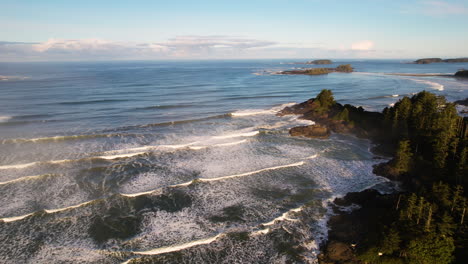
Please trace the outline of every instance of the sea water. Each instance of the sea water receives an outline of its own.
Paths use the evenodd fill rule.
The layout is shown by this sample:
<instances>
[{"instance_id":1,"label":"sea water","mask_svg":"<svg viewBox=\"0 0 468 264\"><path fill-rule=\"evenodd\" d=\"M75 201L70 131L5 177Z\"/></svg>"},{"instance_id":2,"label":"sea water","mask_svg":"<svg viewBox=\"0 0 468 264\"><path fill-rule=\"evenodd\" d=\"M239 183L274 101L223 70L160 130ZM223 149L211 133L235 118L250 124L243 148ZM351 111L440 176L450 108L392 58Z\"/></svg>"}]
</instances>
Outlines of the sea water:
<instances>
[{"instance_id":1,"label":"sea water","mask_svg":"<svg viewBox=\"0 0 468 264\"><path fill-rule=\"evenodd\" d=\"M0 219L0 262L6 263L281 263L288 260L315 263L319 245L326 239L327 204L335 197L372 187L383 190L387 180L372 173L372 166L383 160L374 160L370 141L336 134L325 140L289 137L288 128L314 123L294 116L276 116L277 112L286 106L315 97L323 88L332 90L337 101L378 112L403 97L425 90L444 96L450 101L468 98L468 81L454 78L388 75L384 73L417 73L452 74L460 68L468 68L467 63L417 65L395 60L337 60L331 67L351 62L356 73L335 73L321 76L277 75L277 71L312 66L289 64L292 60L246 60L238 61L93 62L45 63L0 63Z\"/></svg>"}]
</instances>

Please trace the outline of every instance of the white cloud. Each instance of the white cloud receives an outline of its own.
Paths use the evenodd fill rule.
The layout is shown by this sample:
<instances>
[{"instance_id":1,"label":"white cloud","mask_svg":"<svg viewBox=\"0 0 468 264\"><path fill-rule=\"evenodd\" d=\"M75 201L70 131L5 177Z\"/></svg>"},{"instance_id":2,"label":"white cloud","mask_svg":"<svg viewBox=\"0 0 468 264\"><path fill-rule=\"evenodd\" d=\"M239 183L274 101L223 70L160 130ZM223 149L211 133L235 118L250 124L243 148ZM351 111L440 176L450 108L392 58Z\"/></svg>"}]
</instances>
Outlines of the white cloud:
<instances>
[{"instance_id":1,"label":"white cloud","mask_svg":"<svg viewBox=\"0 0 468 264\"><path fill-rule=\"evenodd\" d=\"M458 4L450 3L443 1L425 1L424 3L424 7L423 12L430 15L468 15L468 8L464 6Z\"/></svg>"},{"instance_id":2,"label":"white cloud","mask_svg":"<svg viewBox=\"0 0 468 264\"><path fill-rule=\"evenodd\" d=\"M178 36L165 41L140 43L112 41L101 39L51 39L40 43L4 42L0 41L0 61L74 61L79 60L83 61L90 60L147 60L170 59L244 59L267 58L303 58L307 59L318 58L371 58L376 57L380 58L396 56L388 51L379 51L373 50L374 44L371 40L361 41L348 46L336 47L321 42L313 43L285 43L234 36Z\"/></svg>"},{"instance_id":3,"label":"white cloud","mask_svg":"<svg viewBox=\"0 0 468 264\"><path fill-rule=\"evenodd\" d=\"M460 4L452 3L446 1L436 0L427 0L425 1L421 1L416 4L406 6L404 10L402 10L403 13L416 14L421 14L438 17L450 15L468 15L468 7Z\"/></svg>"},{"instance_id":4,"label":"white cloud","mask_svg":"<svg viewBox=\"0 0 468 264\"><path fill-rule=\"evenodd\" d=\"M367 51L371 50L374 46L374 42L373 41L365 40L363 41L357 42L352 44L351 47L352 50L363 51Z\"/></svg>"}]
</instances>

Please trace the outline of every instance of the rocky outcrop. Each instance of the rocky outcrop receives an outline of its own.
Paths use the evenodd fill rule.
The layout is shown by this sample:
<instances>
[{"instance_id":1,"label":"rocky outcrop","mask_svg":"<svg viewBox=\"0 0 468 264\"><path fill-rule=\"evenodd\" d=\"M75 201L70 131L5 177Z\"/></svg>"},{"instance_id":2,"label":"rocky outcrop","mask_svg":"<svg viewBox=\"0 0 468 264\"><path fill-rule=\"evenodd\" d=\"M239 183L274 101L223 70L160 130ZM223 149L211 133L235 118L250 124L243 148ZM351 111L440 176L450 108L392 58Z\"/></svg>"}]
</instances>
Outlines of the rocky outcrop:
<instances>
[{"instance_id":1,"label":"rocky outcrop","mask_svg":"<svg viewBox=\"0 0 468 264\"><path fill-rule=\"evenodd\" d=\"M342 105L338 103L334 103L330 108L324 111L316 99L309 99L311 100L282 109L277 115L281 116L288 115L299 115L304 119L314 121L318 126L327 128L329 132L349 134L354 134L361 137L371 137L369 138L379 137L381 132L380 126L383 116L381 113L365 111L362 107L357 108L350 105ZM292 135L299 135L306 136L299 133L306 133L313 128L302 128L294 130L294 134L290 133Z\"/></svg>"},{"instance_id":2,"label":"rocky outcrop","mask_svg":"<svg viewBox=\"0 0 468 264\"><path fill-rule=\"evenodd\" d=\"M335 199L334 204L335 215L332 216L328 222L329 230L328 236L329 240L323 248L323 253L319 255L319 264L348 264L364 263L357 259L355 253L361 249L362 245L368 243L367 239L370 234L379 234L380 226L388 222L390 212L395 209L396 202L399 194L380 195L376 190L369 189L364 191L356 193L348 193L345 197ZM350 212L344 212L339 209L351 205L360 207Z\"/></svg>"},{"instance_id":3,"label":"rocky outcrop","mask_svg":"<svg viewBox=\"0 0 468 264\"><path fill-rule=\"evenodd\" d=\"M301 126L292 128L289 132L291 136L302 136L310 138L327 138L330 136L330 132L328 128L318 125L311 125L307 126Z\"/></svg>"},{"instance_id":4,"label":"rocky outcrop","mask_svg":"<svg viewBox=\"0 0 468 264\"><path fill-rule=\"evenodd\" d=\"M342 242L336 241L331 241L327 246L325 250L325 253L321 256L321 260L320 263L323 264L348 263L355 263L355 258L354 256L352 247L348 244Z\"/></svg>"},{"instance_id":5,"label":"rocky outcrop","mask_svg":"<svg viewBox=\"0 0 468 264\"><path fill-rule=\"evenodd\" d=\"M457 77L459 77L468 78L468 70L459 70L461 71L457 71L454 76Z\"/></svg>"},{"instance_id":6,"label":"rocky outcrop","mask_svg":"<svg viewBox=\"0 0 468 264\"><path fill-rule=\"evenodd\" d=\"M459 105L468 106L468 98L464 98L466 99L455 101L454 103Z\"/></svg>"}]
</instances>

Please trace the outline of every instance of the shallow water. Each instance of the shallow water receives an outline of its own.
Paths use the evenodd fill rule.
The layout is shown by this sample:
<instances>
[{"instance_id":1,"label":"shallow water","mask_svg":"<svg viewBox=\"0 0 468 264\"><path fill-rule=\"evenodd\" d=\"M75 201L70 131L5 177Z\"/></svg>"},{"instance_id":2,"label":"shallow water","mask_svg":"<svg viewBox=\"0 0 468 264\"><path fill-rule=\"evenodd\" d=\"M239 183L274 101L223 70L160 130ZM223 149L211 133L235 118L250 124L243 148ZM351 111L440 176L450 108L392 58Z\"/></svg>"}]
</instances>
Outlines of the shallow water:
<instances>
[{"instance_id":1,"label":"shallow water","mask_svg":"<svg viewBox=\"0 0 468 264\"><path fill-rule=\"evenodd\" d=\"M255 61L63 63L30 63L0 64L0 75L19 77L0 81L0 203L0 259L6 263L61 263L65 262L98 263L250 263L272 263L298 259L294 252L314 263L318 245L326 236L327 201L348 192L385 184L386 180L371 173L372 166L378 162L369 151L370 142L349 136L335 135L326 140L292 138L287 134L290 127L312 123L293 116L278 117L274 114L289 103L300 102L315 96L322 89L332 89L338 102L359 105L371 110L380 110L402 97L425 89L455 100L466 98L468 94L468 82L455 78L391 76L381 73L452 73L468 64L435 64L425 65L405 64L399 61L350 61L358 72L350 74L331 74L324 76L288 76L270 74L275 71L305 66L285 64L278 60L270 61Z\"/></svg>"}]
</instances>

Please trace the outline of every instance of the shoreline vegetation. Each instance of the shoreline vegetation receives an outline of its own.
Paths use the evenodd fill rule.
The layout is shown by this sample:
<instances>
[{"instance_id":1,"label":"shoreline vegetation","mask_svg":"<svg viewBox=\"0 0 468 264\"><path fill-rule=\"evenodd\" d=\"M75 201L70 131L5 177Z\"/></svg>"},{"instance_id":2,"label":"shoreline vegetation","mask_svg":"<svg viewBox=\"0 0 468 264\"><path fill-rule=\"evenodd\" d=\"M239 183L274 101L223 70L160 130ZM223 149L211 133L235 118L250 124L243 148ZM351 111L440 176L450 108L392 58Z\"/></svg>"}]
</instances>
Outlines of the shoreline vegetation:
<instances>
[{"instance_id":1,"label":"shoreline vegetation","mask_svg":"<svg viewBox=\"0 0 468 264\"><path fill-rule=\"evenodd\" d=\"M290 75L322 75L337 72L346 73L350 73L354 71L354 69L350 64L347 64L343 65L339 65L338 67L334 68L312 68L296 70L295 70L282 71L277 74Z\"/></svg>"},{"instance_id":2,"label":"shoreline vegetation","mask_svg":"<svg viewBox=\"0 0 468 264\"><path fill-rule=\"evenodd\" d=\"M335 199L333 207L335 214L329 220L329 238L325 245L321 245L320 264L357 263L468 263L468 200L466 191L468 187L468 119L458 115L454 103L447 102L444 97L423 91L413 96L400 99L394 106L385 108L382 112L369 112L360 107L338 104L334 99L331 90L322 90L317 97L296 105L284 108L278 115L301 115L301 118L315 121L315 125L296 127L290 130L290 135L317 138L326 138L331 132L353 134L359 137L370 139L376 146L371 151L377 155L383 155L392 157L390 161L381 163L374 167L374 173L400 183L401 191L389 194L381 194L374 190L370 189L357 193L349 193L344 198ZM360 208L348 213L339 211L338 207L356 205Z\"/></svg>"}]
</instances>

